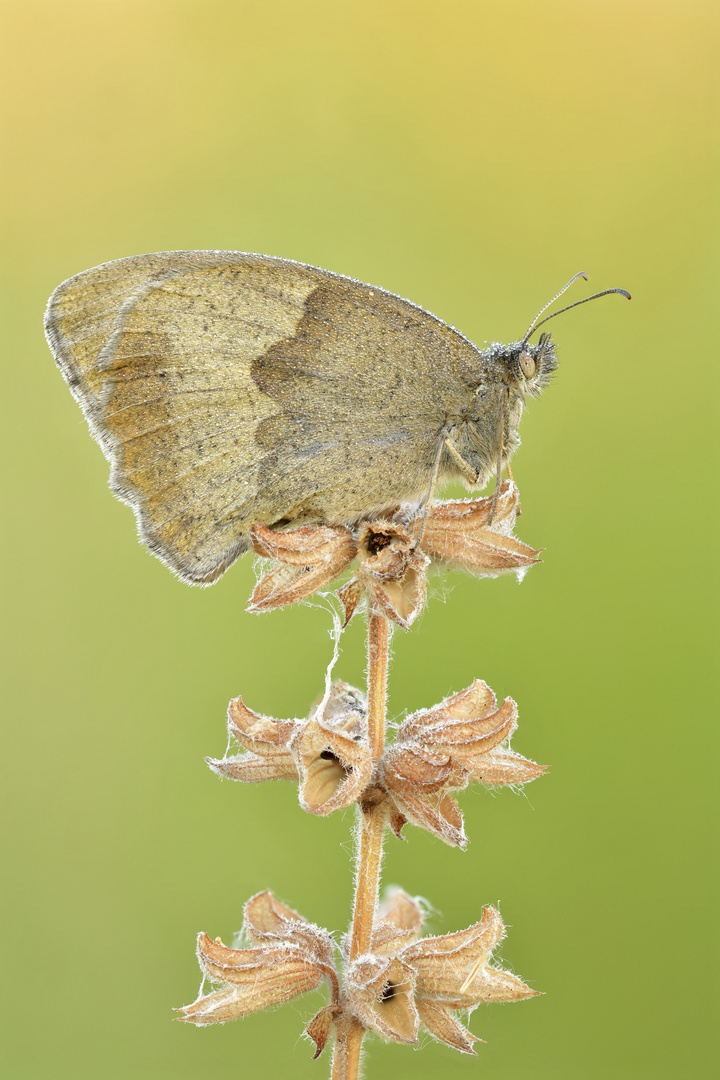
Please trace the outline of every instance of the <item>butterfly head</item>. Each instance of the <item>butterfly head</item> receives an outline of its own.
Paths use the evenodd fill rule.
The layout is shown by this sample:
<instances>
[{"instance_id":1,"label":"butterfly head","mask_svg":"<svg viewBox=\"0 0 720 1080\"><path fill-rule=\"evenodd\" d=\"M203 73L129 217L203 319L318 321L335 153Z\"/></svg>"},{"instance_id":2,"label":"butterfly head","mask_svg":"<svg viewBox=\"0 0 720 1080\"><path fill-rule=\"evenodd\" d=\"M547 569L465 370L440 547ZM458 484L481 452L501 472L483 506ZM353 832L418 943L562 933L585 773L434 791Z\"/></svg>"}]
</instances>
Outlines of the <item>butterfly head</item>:
<instances>
[{"instance_id":1,"label":"butterfly head","mask_svg":"<svg viewBox=\"0 0 720 1080\"><path fill-rule=\"evenodd\" d=\"M510 395L524 398L528 395L537 397L548 383L557 366L555 347L549 334L543 333L536 344L531 344L526 341L517 341L510 344L494 344L484 351L484 357L490 368L496 372L500 382L506 386Z\"/></svg>"}]
</instances>

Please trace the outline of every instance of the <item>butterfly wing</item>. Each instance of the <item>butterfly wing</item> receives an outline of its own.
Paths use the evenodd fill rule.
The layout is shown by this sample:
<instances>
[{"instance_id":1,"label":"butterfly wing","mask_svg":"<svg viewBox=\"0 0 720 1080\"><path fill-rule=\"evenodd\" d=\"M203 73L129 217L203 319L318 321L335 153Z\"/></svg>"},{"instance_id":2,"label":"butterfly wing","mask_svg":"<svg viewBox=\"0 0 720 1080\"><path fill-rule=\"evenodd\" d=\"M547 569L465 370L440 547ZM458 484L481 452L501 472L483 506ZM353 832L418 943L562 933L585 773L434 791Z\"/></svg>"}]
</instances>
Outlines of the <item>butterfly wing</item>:
<instances>
[{"instance_id":1,"label":"butterfly wing","mask_svg":"<svg viewBox=\"0 0 720 1080\"><path fill-rule=\"evenodd\" d=\"M285 524L291 521L346 521L419 493L427 482L443 415L461 408L469 393L456 374L473 346L444 323L406 301L348 278L285 260L233 252L170 252L119 260L90 270L60 285L49 301L45 328L55 357L111 464L111 487L135 509L141 539L186 582L211 584L248 546L247 531L254 523Z\"/></svg>"}]
</instances>

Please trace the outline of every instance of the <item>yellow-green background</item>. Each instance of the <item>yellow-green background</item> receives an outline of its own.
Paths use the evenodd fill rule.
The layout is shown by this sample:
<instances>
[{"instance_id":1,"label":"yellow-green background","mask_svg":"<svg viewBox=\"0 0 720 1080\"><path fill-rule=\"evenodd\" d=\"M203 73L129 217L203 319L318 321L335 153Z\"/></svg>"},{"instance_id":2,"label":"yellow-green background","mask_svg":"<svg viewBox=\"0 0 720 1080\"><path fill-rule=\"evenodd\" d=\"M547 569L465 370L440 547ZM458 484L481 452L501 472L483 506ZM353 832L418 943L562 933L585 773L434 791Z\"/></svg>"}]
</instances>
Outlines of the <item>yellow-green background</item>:
<instances>
[{"instance_id":1,"label":"yellow-green background","mask_svg":"<svg viewBox=\"0 0 720 1080\"><path fill-rule=\"evenodd\" d=\"M561 363L557 379L526 416L514 469L524 498L519 536L547 552L525 581L439 577L422 623L396 641L389 702L394 715L433 703L479 676L520 703L516 748L553 768L521 796L474 791L461 795L472 845L465 855L409 828L407 844L388 841L385 878L432 901L434 933L464 927L495 901L510 927L503 958L547 996L517 1006L480 1008L471 1026L487 1040L473 1060L428 1042L419 1051L371 1042L366 1076L536 1079L708 1077L716 1061L710 928L714 647L710 597L718 529L710 465L717 350L717 28L713 2L405 0L176 0L19 0L3 4L4 160L3 324L5 468L5 727L2 1052L7 1077L139 1079L327 1075L298 1034L321 997L205 1031L172 1022L170 1008L192 1000L198 984L193 940L198 929L230 939L247 896L268 886L310 918L338 930L346 925L351 890L350 813L320 821L300 812L292 785L221 785L202 758L223 753L225 704L240 691L252 707L278 716L302 716L319 689L330 646L326 612L301 608L255 618L242 611L254 576L247 558L210 591L186 588L135 542L132 515L106 489L107 466L51 360L41 332L45 298L64 277L115 257L171 248L238 248L286 256L347 273L414 299L481 342L517 338L540 305L577 269L590 271L590 287L625 286L633 304L613 296L554 322ZM360 620L345 638L338 674L363 679Z\"/></svg>"}]
</instances>

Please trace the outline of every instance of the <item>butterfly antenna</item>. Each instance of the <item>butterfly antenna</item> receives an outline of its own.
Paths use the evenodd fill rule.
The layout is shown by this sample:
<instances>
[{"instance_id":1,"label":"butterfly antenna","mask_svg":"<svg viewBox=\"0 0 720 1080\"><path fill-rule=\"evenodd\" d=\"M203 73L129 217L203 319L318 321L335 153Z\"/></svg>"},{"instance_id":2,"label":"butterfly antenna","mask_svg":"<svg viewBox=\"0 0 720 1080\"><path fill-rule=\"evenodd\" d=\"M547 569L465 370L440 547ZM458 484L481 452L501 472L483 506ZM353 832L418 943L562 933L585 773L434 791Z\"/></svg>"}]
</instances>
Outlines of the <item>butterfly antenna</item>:
<instances>
[{"instance_id":1,"label":"butterfly antenna","mask_svg":"<svg viewBox=\"0 0 720 1080\"><path fill-rule=\"evenodd\" d=\"M631 299L630 293L621 288L612 288L600 291L566 306L538 321L541 314L560 296L565 292L569 285L579 277L584 277L587 281L587 275L582 272L575 275L561 291L538 313L522 341L522 347L524 347L532 334L543 324L556 316L582 304L587 302L609 294L617 293L629 300Z\"/></svg>"}]
</instances>

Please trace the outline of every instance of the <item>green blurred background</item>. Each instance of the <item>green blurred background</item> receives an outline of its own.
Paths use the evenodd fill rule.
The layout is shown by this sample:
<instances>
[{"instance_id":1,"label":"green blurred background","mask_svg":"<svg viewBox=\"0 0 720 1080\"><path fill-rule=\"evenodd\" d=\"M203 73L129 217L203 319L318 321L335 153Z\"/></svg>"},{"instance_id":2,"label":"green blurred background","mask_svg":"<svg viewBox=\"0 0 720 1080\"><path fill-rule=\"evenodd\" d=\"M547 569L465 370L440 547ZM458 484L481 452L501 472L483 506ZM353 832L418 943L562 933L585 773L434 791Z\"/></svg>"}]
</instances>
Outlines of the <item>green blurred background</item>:
<instances>
[{"instance_id":1,"label":"green blurred background","mask_svg":"<svg viewBox=\"0 0 720 1080\"><path fill-rule=\"evenodd\" d=\"M389 840L384 878L432 901L434 933L465 927L488 901L499 904L510 929L502 957L547 996L516 1006L480 1008L471 1026L488 1041L471 1060L428 1041L419 1051L371 1041L365 1073L373 1077L626 1078L712 1075L711 824L709 685L715 660L710 595L714 509L707 483L717 315L717 6L709 2L309 0L109 0L102 2L4 2L4 303L6 502L5 736L4 1076L34 1078L175 1078L328 1075L298 1035L321 996L227 1026L202 1030L172 1022L170 1008L194 999L199 977L193 950L198 929L230 939L247 897L266 886L313 920L335 929L346 926L351 893L351 813L317 821L299 810L292 785L222 785L202 761L225 750L225 703L240 692L252 707L278 716L302 716L318 692L330 650L328 613L307 607L254 618L243 611L254 574L246 558L211 590L188 589L135 542L132 514L107 492L107 466L53 363L41 333L45 299L60 280L107 259L172 248L226 248L280 254L355 276L414 299L480 342L519 336L537 309L578 269L591 272L590 288L625 286L634 300L604 299L553 323L561 364L557 380L525 416L515 470L524 502L519 536L547 552L523 583L438 576L422 624L396 640L389 701L393 715L434 703L479 676L520 703L516 749L553 767L522 796L473 790L461 796L472 844L465 855L409 828L407 844ZM357 619L344 639L338 675L362 682L363 628Z\"/></svg>"}]
</instances>

